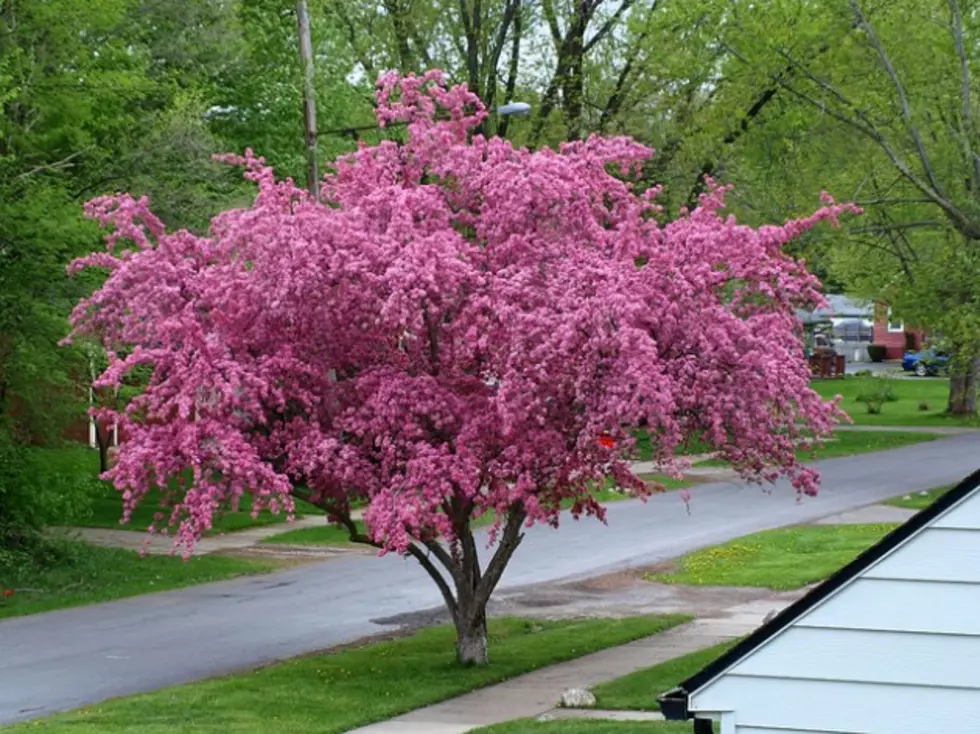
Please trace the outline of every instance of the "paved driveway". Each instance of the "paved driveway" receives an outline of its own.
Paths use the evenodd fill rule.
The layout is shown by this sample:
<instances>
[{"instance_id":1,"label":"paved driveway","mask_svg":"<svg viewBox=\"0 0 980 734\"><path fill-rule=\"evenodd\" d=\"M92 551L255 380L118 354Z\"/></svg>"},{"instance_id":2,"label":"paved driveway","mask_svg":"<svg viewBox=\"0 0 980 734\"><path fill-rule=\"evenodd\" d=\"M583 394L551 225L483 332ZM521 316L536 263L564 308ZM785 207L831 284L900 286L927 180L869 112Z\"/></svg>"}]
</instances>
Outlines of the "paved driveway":
<instances>
[{"instance_id":1,"label":"paved driveway","mask_svg":"<svg viewBox=\"0 0 980 734\"><path fill-rule=\"evenodd\" d=\"M345 642L383 630L374 620L432 607L441 603L436 589L414 562L394 557L346 557L261 577L236 580L89 607L0 621L0 723L33 717L110 698L252 666ZM513 588L551 580L589 576L624 567L645 565L759 530L811 520L874 503L887 497L958 481L979 467L980 435L966 434L881 453L821 462L825 483L820 497L799 503L785 482L768 495L757 487L724 483L703 485L694 490L690 516L676 494L657 496L646 504L628 500L610 505L607 527L593 521L567 522L559 532L546 527L532 528L503 579L503 586Z\"/></svg>"}]
</instances>

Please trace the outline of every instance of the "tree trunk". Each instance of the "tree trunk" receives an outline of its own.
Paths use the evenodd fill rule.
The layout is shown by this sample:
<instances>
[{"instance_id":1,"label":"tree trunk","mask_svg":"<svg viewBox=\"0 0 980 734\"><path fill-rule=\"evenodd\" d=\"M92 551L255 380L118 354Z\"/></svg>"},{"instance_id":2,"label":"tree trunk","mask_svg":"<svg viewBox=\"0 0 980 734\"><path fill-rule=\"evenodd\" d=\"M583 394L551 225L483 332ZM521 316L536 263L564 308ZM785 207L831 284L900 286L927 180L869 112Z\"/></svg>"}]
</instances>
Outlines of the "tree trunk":
<instances>
[{"instance_id":1,"label":"tree trunk","mask_svg":"<svg viewBox=\"0 0 980 734\"><path fill-rule=\"evenodd\" d=\"M514 28L512 39L512 46L503 103L508 104L514 101L520 56L521 43L523 32L523 10L521 6L522 0L518 0L513 22ZM506 138L510 116L504 116L499 123L497 133L501 138Z\"/></svg>"},{"instance_id":2,"label":"tree trunk","mask_svg":"<svg viewBox=\"0 0 980 734\"><path fill-rule=\"evenodd\" d=\"M468 666L477 665L487 665L489 661L487 642L487 624L484 604L482 609L472 609L466 618L457 618L455 624L457 632L457 659L460 664Z\"/></svg>"},{"instance_id":3,"label":"tree trunk","mask_svg":"<svg viewBox=\"0 0 980 734\"><path fill-rule=\"evenodd\" d=\"M490 598L514 552L523 539L521 531L526 514L522 506L513 507L503 529L496 549L485 569L481 569L468 513L458 528L459 538L448 547L435 539L418 542L409 547L409 552L437 584L452 617L457 634L457 659L461 665L487 665L489 661L487 642L487 625L486 608ZM447 573L440 571L440 565Z\"/></svg>"},{"instance_id":4,"label":"tree trunk","mask_svg":"<svg viewBox=\"0 0 980 734\"><path fill-rule=\"evenodd\" d=\"M111 438L111 433L102 429L97 418L94 422L96 437L96 442L98 446L100 466L100 474L109 470L108 452Z\"/></svg>"},{"instance_id":5,"label":"tree trunk","mask_svg":"<svg viewBox=\"0 0 980 734\"><path fill-rule=\"evenodd\" d=\"M584 25L574 27L569 33L567 40L569 58L568 67L569 72L564 78L562 84L562 94L565 110L567 137L569 141L580 140L581 133L584 93L584 34L585 30Z\"/></svg>"},{"instance_id":6,"label":"tree trunk","mask_svg":"<svg viewBox=\"0 0 980 734\"><path fill-rule=\"evenodd\" d=\"M977 412L977 398L978 376L980 372L980 360L971 360L963 371L955 370L951 376L949 397L947 412L952 415L963 416L975 416Z\"/></svg>"}]
</instances>

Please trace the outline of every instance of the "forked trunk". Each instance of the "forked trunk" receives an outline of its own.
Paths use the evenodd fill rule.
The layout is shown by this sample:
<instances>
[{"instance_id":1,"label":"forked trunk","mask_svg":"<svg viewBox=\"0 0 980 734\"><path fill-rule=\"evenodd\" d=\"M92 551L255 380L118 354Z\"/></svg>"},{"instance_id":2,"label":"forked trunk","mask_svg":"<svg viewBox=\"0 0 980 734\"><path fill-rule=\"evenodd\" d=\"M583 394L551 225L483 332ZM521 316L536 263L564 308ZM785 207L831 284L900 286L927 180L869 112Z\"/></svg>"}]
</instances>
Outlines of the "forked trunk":
<instances>
[{"instance_id":1,"label":"forked trunk","mask_svg":"<svg viewBox=\"0 0 980 734\"><path fill-rule=\"evenodd\" d=\"M460 528L457 543L448 547L434 539L411 545L409 551L436 583L442 594L453 620L457 635L456 651L458 662L465 666L485 665L489 663L486 608L490 598L514 552L523 538L521 530L526 514L521 506L512 509L501 533L497 547L485 569L481 569L475 541L467 518Z\"/></svg>"}]
</instances>

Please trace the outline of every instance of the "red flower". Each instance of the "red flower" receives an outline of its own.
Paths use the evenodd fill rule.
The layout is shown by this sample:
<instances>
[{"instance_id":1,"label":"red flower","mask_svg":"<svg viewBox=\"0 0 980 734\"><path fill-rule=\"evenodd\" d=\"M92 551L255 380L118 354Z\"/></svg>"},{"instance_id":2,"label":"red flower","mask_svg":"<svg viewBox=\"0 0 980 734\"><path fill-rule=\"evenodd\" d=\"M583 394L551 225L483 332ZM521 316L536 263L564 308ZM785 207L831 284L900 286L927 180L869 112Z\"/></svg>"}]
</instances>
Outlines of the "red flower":
<instances>
[{"instance_id":1,"label":"red flower","mask_svg":"<svg viewBox=\"0 0 980 734\"><path fill-rule=\"evenodd\" d=\"M609 433L605 432L600 435L598 440L601 447L609 449L615 448L615 440Z\"/></svg>"},{"instance_id":2,"label":"red flower","mask_svg":"<svg viewBox=\"0 0 980 734\"><path fill-rule=\"evenodd\" d=\"M8 598L14 595L14 590L12 589L7 589L2 592L4 593L3 594L4 598Z\"/></svg>"}]
</instances>

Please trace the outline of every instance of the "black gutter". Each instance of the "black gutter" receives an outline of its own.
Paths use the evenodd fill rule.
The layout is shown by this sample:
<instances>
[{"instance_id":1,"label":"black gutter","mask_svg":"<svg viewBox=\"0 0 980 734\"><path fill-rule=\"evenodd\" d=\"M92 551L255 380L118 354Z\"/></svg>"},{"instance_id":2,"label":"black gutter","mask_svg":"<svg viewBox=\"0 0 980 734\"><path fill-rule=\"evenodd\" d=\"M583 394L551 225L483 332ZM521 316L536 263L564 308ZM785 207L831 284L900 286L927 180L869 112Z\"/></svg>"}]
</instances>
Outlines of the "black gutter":
<instances>
[{"instance_id":1,"label":"black gutter","mask_svg":"<svg viewBox=\"0 0 980 734\"><path fill-rule=\"evenodd\" d=\"M690 719L689 698L705 685L720 675L837 591L843 586L980 487L980 471L976 471L951 490L926 507L801 598L785 609L703 669L658 698L662 713L667 721L682 721Z\"/></svg>"}]
</instances>

